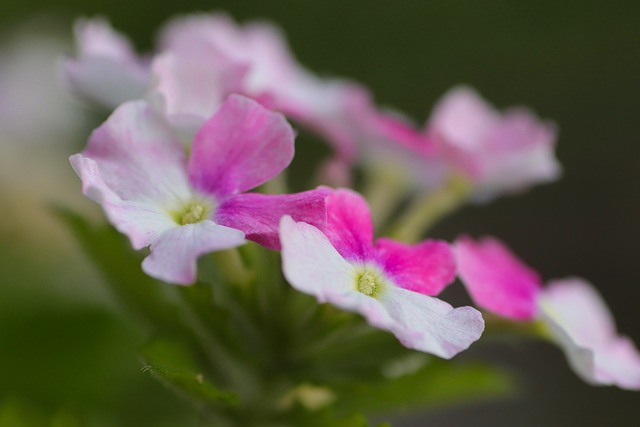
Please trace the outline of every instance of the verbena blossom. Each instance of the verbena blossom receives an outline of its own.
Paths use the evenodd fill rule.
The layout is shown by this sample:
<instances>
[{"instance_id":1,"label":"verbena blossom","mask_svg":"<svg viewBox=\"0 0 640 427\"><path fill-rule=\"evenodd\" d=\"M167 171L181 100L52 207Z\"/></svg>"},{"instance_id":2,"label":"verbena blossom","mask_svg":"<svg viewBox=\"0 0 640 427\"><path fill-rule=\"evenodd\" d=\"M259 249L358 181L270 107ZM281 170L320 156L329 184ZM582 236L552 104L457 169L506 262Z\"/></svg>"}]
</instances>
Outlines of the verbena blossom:
<instances>
[{"instance_id":1,"label":"verbena blossom","mask_svg":"<svg viewBox=\"0 0 640 427\"><path fill-rule=\"evenodd\" d=\"M198 131L188 156L167 122L144 101L131 101L120 106L103 125L94 131L85 150L71 157L71 163L83 182L83 193L101 204L109 219L117 229L128 236L134 248L139 249L150 245L151 252L141 265L149 275L172 283L187 284L195 280L197 258L202 254L243 244L246 238L273 249L279 249L278 229L280 217L287 214L322 228L325 221L324 199L327 190L315 190L289 195L266 195L255 193L241 194L267 181L282 171L291 162L294 152L294 132L282 115L266 109L251 99L236 95L229 97L218 110Z\"/></svg>"},{"instance_id":2,"label":"verbena blossom","mask_svg":"<svg viewBox=\"0 0 640 427\"><path fill-rule=\"evenodd\" d=\"M128 39L114 30L105 19L81 19L76 22L74 30L77 49L77 58L65 58L62 63L64 81L71 91L79 97L109 109L113 109L127 100L141 99L147 92L151 83L149 61L137 55Z\"/></svg>"},{"instance_id":3,"label":"verbena blossom","mask_svg":"<svg viewBox=\"0 0 640 427\"><path fill-rule=\"evenodd\" d=\"M296 61L279 29L270 23L257 21L240 25L224 14L199 14L176 18L161 29L156 53L147 58L137 56L128 40L102 19L80 20L76 25L77 58L69 58L64 61L65 81L76 95L108 108L113 108L127 100L145 98L165 116L172 126L190 139L195 132L229 94L238 93L253 98L269 108L279 111L326 139L334 148L335 156L323 167L332 182L345 182L349 180L351 166L356 162L366 163L376 159L394 157L410 158L413 154L404 155L401 148L409 140L414 146L416 140L426 141L425 136L407 126L393 115L382 112L376 107L370 94L363 86L345 79L319 77L306 69ZM434 168L430 167L416 173L433 175Z\"/></svg>"},{"instance_id":4,"label":"verbena blossom","mask_svg":"<svg viewBox=\"0 0 640 427\"><path fill-rule=\"evenodd\" d=\"M512 108L503 113L497 111L485 101L471 88L462 86L450 90L436 105L427 126L427 133L439 147L443 157L449 162L458 173L462 173L472 184L472 196L475 200L482 201L488 200L500 194L522 191L534 184L549 182L558 178L562 169L554 155L554 144L556 137L554 124L539 121L534 114L523 108Z\"/></svg>"},{"instance_id":5,"label":"verbena blossom","mask_svg":"<svg viewBox=\"0 0 640 427\"><path fill-rule=\"evenodd\" d=\"M427 240L415 245L407 245L384 237L373 243L373 229L369 209L365 200L352 190L334 190L326 199L327 225L324 232L312 225L285 216L281 222L281 233L283 268L285 276L294 288L314 296L322 303L328 302L341 308L362 314L371 325L392 332L405 346L449 359L467 348L479 338L484 328L484 322L479 312L471 307L455 308L434 296L455 279L455 268L453 254L448 244L441 241Z\"/></svg>"},{"instance_id":6,"label":"verbena blossom","mask_svg":"<svg viewBox=\"0 0 640 427\"><path fill-rule=\"evenodd\" d=\"M604 301L592 285L580 278L571 278L550 281L544 289L538 274L529 268L498 240L487 237L476 242L466 236L455 241L455 252L461 280L478 306L501 316L519 321L538 320L546 325L551 338L563 349L573 370L588 383L595 384L615 385L629 389L640 389L640 354L630 339L617 333L613 318Z\"/></svg>"}]
</instances>

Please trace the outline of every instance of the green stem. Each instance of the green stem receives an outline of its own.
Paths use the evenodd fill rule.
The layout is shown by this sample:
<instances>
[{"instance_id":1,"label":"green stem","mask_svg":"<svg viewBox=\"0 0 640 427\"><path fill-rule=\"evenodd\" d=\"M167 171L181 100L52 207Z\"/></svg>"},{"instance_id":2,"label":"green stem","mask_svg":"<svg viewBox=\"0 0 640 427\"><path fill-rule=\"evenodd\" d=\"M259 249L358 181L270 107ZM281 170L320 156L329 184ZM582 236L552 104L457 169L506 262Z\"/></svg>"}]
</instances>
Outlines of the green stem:
<instances>
[{"instance_id":1,"label":"green stem","mask_svg":"<svg viewBox=\"0 0 640 427\"><path fill-rule=\"evenodd\" d=\"M241 287L246 289L255 276L255 272L249 267L245 263L238 249L237 248L214 252L213 251L212 256L221 275L225 282Z\"/></svg>"},{"instance_id":2,"label":"green stem","mask_svg":"<svg viewBox=\"0 0 640 427\"><path fill-rule=\"evenodd\" d=\"M437 190L429 192L417 197L397 220L391 229L390 236L398 240L410 243L414 243L420 240L427 230L443 217L459 208L467 199L470 193L471 187L469 183L459 175L454 175L449 178L444 186Z\"/></svg>"},{"instance_id":3,"label":"green stem","mask_svg":"<svg viewBox=\"0 0 640 427\"><path fill-rule=\"evenodd\" d=\"M366 182L363 194L370 206L373 221L376 228L380 228L394 211L407 192L407 183L401 174L397 173L390 168L371 168L366 171Z\"/></svg>"},{"instance_id":4,"label":"green stem","mask_svg":"<svg viewBox=\"0 0 640 427\"><path fill-rule=\"evenodd\" d=\"M285 170L279 174L268 181L261 187L262 192L266 194L288 194L287 175L287 171Z\"/></svg>"},{"instance_id":5,"label":"green stem","mask_svg":"<svg viewBox=\"0 0 640 427\"><path fill-rule=\"evenodd\" d=\"M483 312L483 317L485 320L485 333L488 335L501 335L505 334L516 335L547 340L551 339L550 333L546 324L538 320L528 321L517 321L501 317L487 312Z\"/></svg>"}]
</instances>

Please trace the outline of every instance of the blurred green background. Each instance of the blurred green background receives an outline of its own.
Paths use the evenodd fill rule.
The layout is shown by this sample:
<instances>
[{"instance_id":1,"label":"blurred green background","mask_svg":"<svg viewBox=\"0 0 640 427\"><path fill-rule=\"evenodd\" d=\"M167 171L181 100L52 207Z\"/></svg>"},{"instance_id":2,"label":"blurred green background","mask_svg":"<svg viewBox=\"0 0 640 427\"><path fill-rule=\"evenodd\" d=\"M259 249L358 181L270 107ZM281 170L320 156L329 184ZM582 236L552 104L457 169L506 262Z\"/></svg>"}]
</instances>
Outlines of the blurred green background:
<instances>
[{"instance_id":1,"label":"blurred green background","mask_svg":"<svg viewBox=\"0 0 640 427\"><path fill-rule=\"evenodd\" d=\"M452 0L300 0L158 1L2 0L0 30L6 40L14 29L37 16L29 28L53 27L69 36L74 17L102 15L131 37L141 51L152 48L156 29L173 14L223 9L238 19L267 18L282 26L299 61L320 74L350 77L370 87L379 103L404 111L418 123L425 121L435 100L454 84L469 83L500 108L521 103L559 124L558 156L566 169L560 183L539 187L523 196L505 197L487 206L468 207L444 221L432 234L449 240L461 233L498 235L546 279L575 275L586 277L598 287L614 313L620 330L640 343L640 221L640 1L553 1L517 2L506 0L483 2ZM132 326L128 318L119 312L85 257L39 204L26 202L21 188L35 178L27 167L8 173L7 156L0 159L3 214L0 243L0 427L11 426L18 417L54 417L61 426L76 426L68 414L80 406L94 425L115 425L108 410L121 412L127 425L190 425L180 419L186 407L141 373L134 354L144 332ZM586 386L572 374L559 350L543 343L521 342L516 345L498 342L477 345L466 357L500 361L520 378L522 393L508 401L479 403L468 407L402 416L394 426L568 426L636 426L640 417L640 398L637 393ZM52 153L45 158L57 164L72 192L81 192L64 155ZM91 203L77 200L71 203L99 217ZM69 152L82 148L83 140L66 141ZM47 200L68 199L46 190ZM43 209L37 216L31 209Z\"/></svg>"}]
</instances>

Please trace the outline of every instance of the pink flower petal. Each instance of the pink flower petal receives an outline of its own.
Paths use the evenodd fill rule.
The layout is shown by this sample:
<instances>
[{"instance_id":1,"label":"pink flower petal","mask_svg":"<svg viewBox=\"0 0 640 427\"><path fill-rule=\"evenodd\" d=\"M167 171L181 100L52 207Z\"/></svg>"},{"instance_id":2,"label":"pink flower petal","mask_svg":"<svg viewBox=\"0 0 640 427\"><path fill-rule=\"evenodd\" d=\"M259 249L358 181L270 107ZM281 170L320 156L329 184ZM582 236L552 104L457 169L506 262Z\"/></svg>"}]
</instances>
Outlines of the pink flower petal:
<instances>
[{"instance_id":1,"label":"pink flower petal","mask_svg":"<svg viewBox=\"0 0 640 427\"><path fill-rule=\"evenodd\" d=\"M449 284L455 279L456 273L455 261L452 250L446 242L430 240L425 241L415 245L408 245L388 239L382 238L376 241L376 258L378 263L391 280L402 288L427 295L437 295Z\"/></svg>"},{"instance_id":2,"label":"pink flower petal","mask_svg":"<svg viewBox=\"0 0 640 427\"><path fill-rule=\"evenodd\" d=\"M302 221L321 229L326 228L326 217L325 200L329 193L328 189L319 189L288 195L267 195L255 193L240 194L226 199L217 209L214 216L216 223L240 230L246 234L246 238L272 249L280 249L279 233L280 219L285 215L291 216L296 221Z\"/></svg>"},{"instance_id":3,"label":"pink flower petal","mask_svg":"<svg viewBox=\"0 0 640 427\"><path fill-rule=\"evenodd\" d=\"M290 216L284 216L280 223L280 237L282 248L283 273L292 286L302 292L313 295L321 302L327 302L332 295L344 293L350 290L353 285L354 268L338 253L323 233L314 226L301 222L295 222Z\"/></svg>"},{"instance_id":4,"label":"pink flower petal","mask_svg":"<svg viewBox=\"0 0 640 427\"><path fill-rule=\"evenodd\" d=\"M503 114L497 111L477 94L473 89L466 87L458 87L448 92L436 106L429 124L428 133L440 146L442 153L457 169L462 171L475 184L473 198L477 201L486 201L501 193L510 193L519 192L534 184L547 182L557 179L560 174L560 166L554 155L554 144L556 137L555 125L540 120L531 112L522 108L512 109Z\"/></svg>"},{"instance_id":5,"label":"pink flower petal","mask_svg":"<svg viewBox=\"0 0 640 427\"><path fill-rule=\"evenodd\" d=\"M499 113L483 100L477 92L470 87L460 86L449 90L436 105L429 123L429 128L435 131L439 137L445 140L447 144L451 145L462 151L471 152L479 151L484 141L487 140L493 130L499 123L500 118Z\"/></svg>"},{"instance_id":6,"label":"pink flower petal","mask_svg":"<svg viewBox=\"0 0 640 427\"><path fill-rule=\"evenodd\" d=\"M197 134L192 148L189 163L189 179L193 187L205 193L212 194L219 199L223 199L231 195L246 191L267 181L282 171L292 161L294 150L294 132L281 114L270 111L251 99L232 94L221 106L216 114L204 124Z\"/></svg>"},{"instance_id":7,"label":"pink flower petal","mask_svg":"<svg viewBox=\"0 0 640 427\"><path fill-rule=\"evenodd\" d=\"M506 246L496 239L487 237L475 242L470 237L462 237L456 241L454 250L460 278L476 304L480 307L505 317L520 320L529 320L536 316L537 309L537 298L541 284L538 274L527 266L512 253Z\"/></svg>"},{"instance_id":8,"label":"pink flower petal","mask_svg":"<svg viewBox=\"0 0 640 427\"><path fill-rule=\"evenodd\" d=\"M366 262L374 259L373 242L373 228L370 211L366 201L360 194L348 189L340 189L332 192L327 198L326 204L327 214L327 228L325 232L332 244L344 258L350 261Z\"/></svg>"},{"instance_id":9,"label":"pink flower petal","mask_svg":"<svg viewBox=\"0 0 640 427\"><path fill-rule=\"evenodd\" d=\"M186 43L179 44L155 57L152 67L156 83L154 88L155 92L162 96L166 113L171 122L183 122L187 120L198 121L200 125L216 111L221 103L229 94L241 91L241 84L246 74L247 69L245 64L234 62L218 51L214 46L199 39L193 39Z\"/></svg>"},{"instance_id":10,"label":"pink flower petal","mask_svg":"<svg viewBox=\"0 0 640 427\"><path fill-rule=\"evenodd\" d=\"M635 346L628 338L617 334L613 318L607 306L593 286L578 277L550 282L549 286L542 291L540 298L540 309L543 321L548 324L553 335L565 352L571 366L580 377L592 384L610 384L629 389L640 389L640 354Z\"/></svg>"},{"instance_id":11,"label":"pink flower petal","mask_svg":"<svg viewBox=\"0 0 640 427\"><path fill-rule=\"evenodd\" d=\"M170 283L183 284L192 284L196 278L196 262L198 257L209 252L236 247L241 245L245 242L244 235L241 231L218 225L211 221L206 220L198 223L176 227L162 234L151 246L151 253L142 263L143 270L151 276Z\"/></svg>"},{"instance_id":12,"label":"pink flower petal","mask_svg":"<svg viewBox=\"0 0 640 427\"><path fill-rule=\"evenodd\" d=\"M379 326L392 331L406 347L434 354L445 359L449 359L467 348L480 337L484 329L484 321L480 312L470 307L463 307L455 308L441 300L397 287L391 287L387 292L383 293L380 302L393 322L385 326Z\"/></svg>"},{"instance_id":13,"label":"pink flower petal","mask_svg":"<svg viewBox=\"0 0 640 427\"><path fill-rule=\"evenodd\" d=\"M76 59L69 58L64 60L63 67L65 82L74 93L80 97L108 108L114 108L125 101L141 98L145 93L149 84L149 66L137 57L129 41L122 35L114 31L106 21L101 19L79 20L75 27L75 35L78 48L78 55Z\"/></svg>"}]
</instances>

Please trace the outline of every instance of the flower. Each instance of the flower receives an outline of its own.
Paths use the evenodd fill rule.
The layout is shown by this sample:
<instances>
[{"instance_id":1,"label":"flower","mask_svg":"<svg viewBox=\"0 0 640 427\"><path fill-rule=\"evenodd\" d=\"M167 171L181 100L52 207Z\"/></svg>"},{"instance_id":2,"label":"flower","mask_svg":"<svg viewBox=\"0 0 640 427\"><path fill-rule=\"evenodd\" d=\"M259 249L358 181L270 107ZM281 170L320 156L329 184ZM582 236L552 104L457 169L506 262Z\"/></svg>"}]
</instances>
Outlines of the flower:
<instances>
[{"instance_id":1,"label":"flower","mask_svg":"<svg viewBox=\"0 0 640 427\"><path fill-rule=\"evenodd\" d=\"M551 123L539 121L534 114L523 108L513 108L501 114L488 104L471 88L462 86L451 89L437 104L428 123L427 133L441 149L442 154L454 167L465 175L473 184L474 200L486 201L501 193L510 193L522 191L533 184L553 181L559 177L561 169L553 153L556 134L555 128Z\"/></svg>"},{"instance_id":2,"label":"flower","mask_svg":"<svg viewBox=\"0 0 640 427\"><path fill-rule=\"evenodd\" d=\"M285 216L281 221L281 233L283 268L285 276L294 288L314 296L322 303L329 302L344 309L362 314L371 325L391 332L407 347L434 354L448 359L465 349L479 338L484 328L484 322L479 312L471 307L454 308L446 302L433 297L455 278L453 253L445 242L428 240L415 245L409 245L383 238L373 244L373 230L369 210L365 200L353 191L342 189L331 192L326 200L327 226L324 232L312 225Z\"/></svg>"},{"instance_id":3,"label":"flower","mask_svg":"<svg viewBox=\"0 0 640 427\"><path fill-rule=\"evenodd\" d=\"M591 284L581 278L571 278L550 281L543 289L539 276L514 255L498 239L484 238L476 242L465 236L456 241L454 250L461 279L477 305L500 316L520 321L537 320L545 325L549 335L564 351L573 370L586 382L596 385L614 385L629 389L640 389L640 354L630 339L617 333L611 313L602 298Z\"/></svg>"},{"instance_id":4,"label":"flower","mask_svg":"<svg viewBox=\"0 0 640 427\"><path fill-rule=\"evenodd\" d=\"M285 39L277 27L267 22L258 21L240 25L223 13L184 16L171 21L161 29L157 53L146 59L137 56L128 40L116 31L103 19L79 20L75 29L79 57L63 60L64 79L71 91L80 97L104 107L113 108L125 101L145 98L162 113L174 128L190 140L205 120L213 114L228 95L236 93L251 97L271 109L281 112L324 137L332 144L337 154L332 164L339 174L346 174L356 155L354 128L348 119L352 105L357 102L364 90L358 85L347 80L320 78L301 66L292 55Z\"/></svg>"},{"instance_id":5,"label":"flower","mask_svg":"<svg viewBox=\"0 0 640 427\"><path fill-rule=\"evenodd\" d=\"M140 99L146 94L150 83L150 70L148 62L136 54L130 42L122 35L115 31L105 19L81 19L76 22L74 30L78 53L78 58L66 58L62 61L63 75L63 80L72 92L77 96L104 107L111 109L128 100Z\"/></svg>"},{"instance_id":6,"label":"flower","mask_svg":"<svg viewBox=\"0 0 640 427\"><path fill-rule=\"evenodd\" d=\"M224 14L185 15L173 20L164 27L160 37L160 54L154 58L153 67L155 84L153 95L163 101L168 115L186 127L193 126L201 118L211 115L225 96L230 93L239 93L257 100L269 108L279 111L325 137L334 147L339 158L349 164L355 156L353 136L344 118L348 113L353 99L358 97L360 89L356 84L338 79L322 79L309 72L296 61L279 29L270 23L257 21L240 25Z\"/></svg>"},{"instance_id":7,"label":"flower","mask_svg":"<svg viewBox=\"0 0 640 427\"><path fill-rule=\"evenodd\" d=\"M293 131L282 115L269 111L254 101L238 95L229 97L197 133L188 160L184 149L165 120L144 101L130 101L118 108L104 124L94 131L84 152L71 157L71 163L82 180L84 194L101 204L109 219L117 229L127 235L136 250L150 245L151 253L141 264L148 275L173 283L188 284L195 280L197 259L201 254L242 245L247 238L270 248L279 249L278 222L282 215L287 214L322 227L325 221L324 202L326 190L314 190L292 195L267 195L244 192L269 180L285 168L293 158Z\"/></svg>"}]
</instances>

